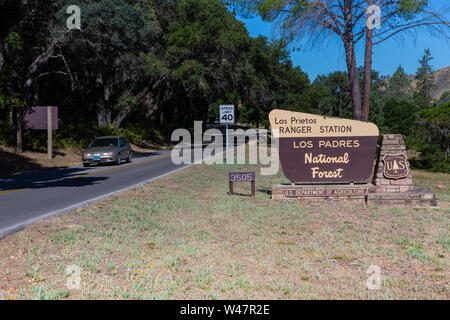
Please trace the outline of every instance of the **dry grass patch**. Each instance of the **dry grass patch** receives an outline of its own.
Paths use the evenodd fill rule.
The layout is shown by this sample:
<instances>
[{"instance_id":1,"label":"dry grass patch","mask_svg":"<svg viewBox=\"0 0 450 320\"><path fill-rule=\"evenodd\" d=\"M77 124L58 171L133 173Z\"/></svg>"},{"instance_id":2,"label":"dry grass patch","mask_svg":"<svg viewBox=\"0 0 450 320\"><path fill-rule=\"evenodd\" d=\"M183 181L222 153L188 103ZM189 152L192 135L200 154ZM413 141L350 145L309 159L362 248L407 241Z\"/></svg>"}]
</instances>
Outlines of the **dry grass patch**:
<instances>
[{"instance_id":1,"label":"dry grass patch","mask_svg":"<svg viewBox=\"0 0 450 320\"><path fill-rule=\"evenodd\" d=\"M257 169L250 165L218 166L199 165L79 210L43 221L0 241L0 297L19 299L295 299L449 299L449 212L447 202L439 209L381 208L358 205L329 204L301 206L295 203L271 202L269 189L273 183L286 182L282 176L261 177L257 171L256 198L227 194L228 171L248 171ZM431 187L439 181L448 186L448 175L415 172L417 185ZM366 290L367 268L371 264L381 267L381 290ZM71 264L81 268L81 289L67 289L65 270ZM235 184L236 193L250 194L250 184ZM448 199L448 189L439 189L439 196Z\"/></svg>"}]
</instances>

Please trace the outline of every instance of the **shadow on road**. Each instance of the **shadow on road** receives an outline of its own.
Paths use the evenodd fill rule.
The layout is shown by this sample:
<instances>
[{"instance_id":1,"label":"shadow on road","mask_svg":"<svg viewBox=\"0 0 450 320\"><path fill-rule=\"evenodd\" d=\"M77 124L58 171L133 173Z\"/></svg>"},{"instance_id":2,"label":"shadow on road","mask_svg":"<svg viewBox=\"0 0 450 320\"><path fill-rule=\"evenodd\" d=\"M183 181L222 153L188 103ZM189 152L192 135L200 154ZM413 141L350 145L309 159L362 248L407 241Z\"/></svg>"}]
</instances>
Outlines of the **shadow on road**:
<instances>
[{"instance_id":1,"label":"shadow on road","mask_svg":"<svg viewBox=\"0 0 450 320\"><path fill-rule=\"evenodd\" d=\"M64 187L80 187L94 184L98 181L106 180L106 177L77 177L75 180L74 177L81 175L86 174L88 170L87 168L76 168L72 167L70 168L58 168L50 170L45 170L40 172L16 175L0 179L0 191L4 191L25 188L31 188Z\"/></svg>"},{"instance_id":2,"label":"shadow on road","mask_svg":"<svg viewBox=\"0 0 450 320\"><path fill-rule=\"evenodd\" d=\"M27 188L36 189L42 188L61 187L84 187L84 186L97 184L100 182L108 179L108 177L79 177L75 179L72 178L60 180L52 182L43 183L37 184L33 184Z\"/></svg>"},{"instance_id":3,"label":"shadow on road","mask_svg":"<svg viewBox=\"0 0 450 320\"><path fill-rule=\"evenodd\" d=\"M113 168L120 167L113 163L101 163L96 165L85 168L83 167L60 167L44 169L39 171L0 177L0 192L10 190L26 188L62 187L80 187L94 184L102 180L109 179L104 177L79 177L72 179L76 176L78 176L93 172L91 168ZM137 162L143 158L161 155L164 153L157 151L150 151L148 152L133 152L133 159ZM126 165L123 162L121 166Z\"/></svg>"},{"instance_id":4,"label":"shadow on road","mask_svg":"<svg viewBox=\"0 0 450 320\"><path fill-rule=\"evenodd\" d=\"M133 151L133 158L136 159L147 157L158 155L161 155L162 153L157 151L147 152L141 152Z\"/></svg>"}]
</instances>

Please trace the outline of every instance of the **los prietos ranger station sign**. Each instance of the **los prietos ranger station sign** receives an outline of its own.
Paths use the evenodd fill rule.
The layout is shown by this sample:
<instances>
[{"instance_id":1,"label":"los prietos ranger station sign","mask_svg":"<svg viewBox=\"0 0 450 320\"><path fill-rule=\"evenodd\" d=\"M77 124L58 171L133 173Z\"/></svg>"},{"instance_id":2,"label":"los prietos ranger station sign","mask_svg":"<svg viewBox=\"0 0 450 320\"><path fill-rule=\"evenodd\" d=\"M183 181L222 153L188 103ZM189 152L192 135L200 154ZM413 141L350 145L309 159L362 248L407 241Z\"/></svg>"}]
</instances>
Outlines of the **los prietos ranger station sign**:
<instances>
[{"instance_id":1,"label":"los prietos ranger station sign","mask_svg":"<svg viewBox=\"0 0 450 320\"><path fill-rule=\"evenodd\" d=\"M283 172L290 181L295 182L321 183L326 182L364 182L371 176L379 131L375 124L361 121L334 118L311 114L274 109L269 115L272 132L275 138L279 138L279 156Z\"/></svg>"}]
</instances>

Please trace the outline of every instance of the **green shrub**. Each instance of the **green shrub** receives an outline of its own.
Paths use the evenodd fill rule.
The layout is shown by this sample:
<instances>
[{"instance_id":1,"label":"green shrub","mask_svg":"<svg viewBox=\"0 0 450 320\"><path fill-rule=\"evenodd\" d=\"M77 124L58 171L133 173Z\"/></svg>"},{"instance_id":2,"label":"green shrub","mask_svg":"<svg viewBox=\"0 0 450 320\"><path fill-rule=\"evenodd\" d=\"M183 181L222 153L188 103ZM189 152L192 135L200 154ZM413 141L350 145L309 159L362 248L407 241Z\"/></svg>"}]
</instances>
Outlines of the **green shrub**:
<instances>
[{"instance_id":1,"label":"green shrub","mask_svg":"<svg viewBox=\"0 0 450 320\"><path fill-rule=\"evenodd\" d=\"M416 112L420 109L416 105L409 100L392 97L388 98L383 107L384 119L384 125L386 126L390 133L398 133L408 137L413 135L416 129L415 116Z\"/></svg>"},{"instance_id":2,"label":"green shrub","mask_svg":"<svg viewBox=\"0 0 450 320\"><path fill-rule=\"evenodd\" d=\"M450 147L449 127L450 111L450 101L440 106L429 109L423 110L417 113L416 117L418 125L417 136L419 137L417 145L417 150L421 153L420 158L412 162L413 165L420 168L449 173L450 171L449 155Z\"/></svg>"}]
</instances>

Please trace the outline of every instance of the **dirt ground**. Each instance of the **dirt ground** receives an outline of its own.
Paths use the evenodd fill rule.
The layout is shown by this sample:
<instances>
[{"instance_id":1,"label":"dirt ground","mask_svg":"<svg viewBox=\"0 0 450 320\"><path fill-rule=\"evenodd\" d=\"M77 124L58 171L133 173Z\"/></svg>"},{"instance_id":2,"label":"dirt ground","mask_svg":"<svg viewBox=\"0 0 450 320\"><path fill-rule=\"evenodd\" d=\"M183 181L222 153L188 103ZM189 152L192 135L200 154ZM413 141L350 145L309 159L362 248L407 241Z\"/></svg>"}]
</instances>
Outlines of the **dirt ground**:
<instances>
[{"instance_id":1,"label":"dirt ground","mask_svg":"<svg viewBox=\"0 0 450 320\"><path fill-rule=\"evenodd\" d=\"M449 262L450 242L449 175L413 170L416 186L432 188L440 200L440 208L370 207L359 204L320 204L300 205L294 202L273 202L270 197L271 184L286 182L282 175L260 177L258 168L250 165L198 165L78 210L42 221L0 241L0 298L7 299L450 299ZM250 186L244 183L235 185L236 196L227 195L228 171L257 171L256 198L249 197ZM380 269L380 289L367 290L368 270Z\"/></svg>"}]
</instances>

